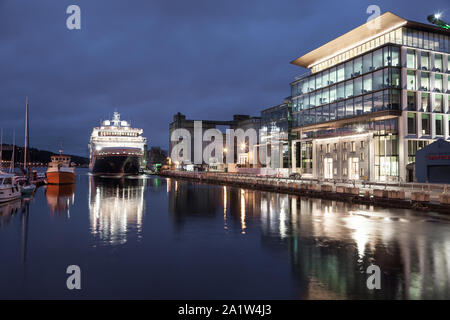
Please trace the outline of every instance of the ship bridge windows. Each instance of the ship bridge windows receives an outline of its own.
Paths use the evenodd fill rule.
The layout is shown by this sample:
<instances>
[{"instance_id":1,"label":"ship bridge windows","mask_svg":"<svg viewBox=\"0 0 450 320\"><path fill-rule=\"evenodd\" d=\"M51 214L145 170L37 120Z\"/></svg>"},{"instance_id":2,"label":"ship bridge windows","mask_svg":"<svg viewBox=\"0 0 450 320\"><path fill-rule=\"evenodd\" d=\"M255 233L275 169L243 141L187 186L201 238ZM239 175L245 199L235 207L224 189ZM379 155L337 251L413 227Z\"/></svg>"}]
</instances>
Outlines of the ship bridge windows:
<instances>
[{"instance_id":1,"label":"ship bridge windows","mask_svg":"<svg viewBox=\"0 0 450 320\"><path fill-rule=\"evenodd\" d=\"M136 132L128 132L130 131L123 132L119 132L105 131L103 132L99 132L98 135L104 137L113 137L117 136L130 137L137 137L138 135L138 133Z\"/></svg>"}]
</instances>

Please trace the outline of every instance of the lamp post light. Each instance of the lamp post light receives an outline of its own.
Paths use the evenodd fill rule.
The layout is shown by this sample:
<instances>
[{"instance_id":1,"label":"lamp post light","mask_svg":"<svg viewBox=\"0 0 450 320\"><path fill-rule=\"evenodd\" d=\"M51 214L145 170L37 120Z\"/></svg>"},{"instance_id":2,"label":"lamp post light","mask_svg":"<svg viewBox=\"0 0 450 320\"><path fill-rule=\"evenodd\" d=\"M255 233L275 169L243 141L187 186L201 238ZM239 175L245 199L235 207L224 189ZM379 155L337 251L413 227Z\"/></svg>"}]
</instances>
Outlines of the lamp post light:
<instances>
[{"instance_id":1,"label":"lamp post light","mask_svg":"<svg viewBox=\"0 0 450 320\"><path fill-rule=\"evenodd\" d=\"M227 172L227 168L226 157L227 149L225 146L223 149L223 159L224 171Z\"/></svg>"}]
</instances>

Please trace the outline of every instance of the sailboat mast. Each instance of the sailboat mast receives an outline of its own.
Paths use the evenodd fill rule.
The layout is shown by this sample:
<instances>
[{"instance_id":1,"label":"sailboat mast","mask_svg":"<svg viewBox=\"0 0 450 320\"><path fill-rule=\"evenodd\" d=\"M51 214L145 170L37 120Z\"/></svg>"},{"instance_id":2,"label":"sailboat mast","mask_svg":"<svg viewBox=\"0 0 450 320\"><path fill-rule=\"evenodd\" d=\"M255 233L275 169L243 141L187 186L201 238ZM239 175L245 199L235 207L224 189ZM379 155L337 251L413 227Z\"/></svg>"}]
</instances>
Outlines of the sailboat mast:
<instances>
[{"instance_id":1,"label":"sailboat mast","mask_svg":"<svg viewBox=\"0 0 450 320\"><path fill-rule=\"evenodd\" d=\"M25 130L24 155L24 162L23 164L25 172L27 172L27 164L28 142L28 95L26 98L26 105L25 124Z\"/></svg>"},{"instance_id":2,"label":"sailboat mast","mask_svg":"<svg viewBox=\"0 0 450 320\"><path fill-rule=\"evenodd\" d=\"M13 146L11 159L10 168L10 172L14 173L15 162L14 158L15 154L15 129L13 132Z\"/></svg>"}]
</instances>

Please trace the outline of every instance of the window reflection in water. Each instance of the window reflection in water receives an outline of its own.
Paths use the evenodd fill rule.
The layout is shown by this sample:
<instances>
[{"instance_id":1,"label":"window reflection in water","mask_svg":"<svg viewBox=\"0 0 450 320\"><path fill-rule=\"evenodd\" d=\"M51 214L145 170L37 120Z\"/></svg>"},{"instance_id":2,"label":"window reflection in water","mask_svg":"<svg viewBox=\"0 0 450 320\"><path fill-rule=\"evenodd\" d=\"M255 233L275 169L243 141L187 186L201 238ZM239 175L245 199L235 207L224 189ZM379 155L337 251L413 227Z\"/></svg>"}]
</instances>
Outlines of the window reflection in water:
<instances>
[{"instance_id":1,"label":"window reflection in water","mask_svg":"<svg viewBox=\"0 0 450 320\"><path fill-rule=\"evenodd\" d=\"M169 194L169 206L176 225L181 227L189 222L195 224L198 218L220 218L230 233L245 231L248 236L260 231L263 240L261 245L268 248L273 241L269 240L281 241L289 254L293 270L300 283L307 283L306 295L299 298L312 298L407 299L450 298L450 223L442 217L437 224L430 220L430 216L412 210L379 208L366 205L351 204L322 199L311 199L290 195L243 189L239 188L190 183L185 181L178 181L176 193L173 187L175 183L172 178ZM382 290L368 290L366 284L367 276L365 272L370 263L380 266L382 273Z\"/></svg>"},{"instance_id":2,"label":"window reflection in water","mask_svg":"<svg viewBox=\"0 0 450 320\"><path fill-rule=\"evenodd\" d=\"M106 243L114 245L126 243L127 237L131 231L140 237L142 230L142 221L144 209L144 199L145 181L140 179L130 179L124 178L120 179L114 178L103 178L91 176L89 183L89 199L90 219L91 233Z\"/></svg>"}]
</instances>

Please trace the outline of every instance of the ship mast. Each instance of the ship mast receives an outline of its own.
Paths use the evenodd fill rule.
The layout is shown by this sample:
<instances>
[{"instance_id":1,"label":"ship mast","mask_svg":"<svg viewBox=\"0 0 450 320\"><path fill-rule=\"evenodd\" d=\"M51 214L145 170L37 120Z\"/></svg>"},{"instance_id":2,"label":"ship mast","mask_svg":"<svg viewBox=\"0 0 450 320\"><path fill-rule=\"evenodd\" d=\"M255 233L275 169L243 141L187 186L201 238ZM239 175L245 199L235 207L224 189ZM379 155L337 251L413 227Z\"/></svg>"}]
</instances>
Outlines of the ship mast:
<instances>
[{"instance_id":1,"label":"ship mast","mask_svg":"<svg viewBox=\"0 0 450 320\"><path fill-rule=\"evenodd\" d=\"M14 158L15 154L15 129L13 132L13 146L11 158L10 169L10 173L14 173L15 162Z\"/></svg>"},{"instance_id":2,"label":"ship mast","mask_svg":"<svg viewBox=\"0 0 450 320\"><path fill-rule=\"evenodd\" d=\"M28 165L27 161L29 161L29 159L27 157L28 153L29 141L29 137L28 118L28 95L26 98L26 105L25 124L25 136L24 155L24 160L23 167L26 174L28 174Z\"/></svg>"}]
</instances>

